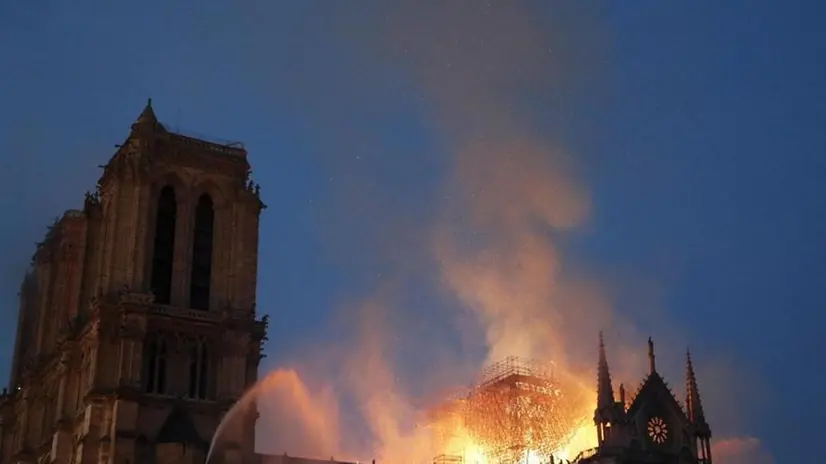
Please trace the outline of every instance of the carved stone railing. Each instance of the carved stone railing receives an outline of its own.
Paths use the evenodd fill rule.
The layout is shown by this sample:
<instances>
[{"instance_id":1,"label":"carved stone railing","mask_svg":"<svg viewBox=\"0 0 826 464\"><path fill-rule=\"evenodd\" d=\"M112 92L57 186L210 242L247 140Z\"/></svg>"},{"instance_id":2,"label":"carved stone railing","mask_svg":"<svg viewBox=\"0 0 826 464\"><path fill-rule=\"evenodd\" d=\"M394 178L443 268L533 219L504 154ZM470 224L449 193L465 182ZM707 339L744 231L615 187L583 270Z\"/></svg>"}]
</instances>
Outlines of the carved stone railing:
<instances>
[{"instance_id":1,"label":"carved stone railing","mask_svg":"<svg viewBox=\"0 0 826 464\"><path fill-rule=\"evenodd\" d=\"M206 311L191 309L181 308L165 305L153 304L149 306L150 312L154 314L165 315L176 317L182 317L205 321L217 321L221 320L221 314L214 311Z\"/></svg>"},{"instance_id":2,"label":"carved stone railing","mask_svg":"<svg viewBox=\"0 0 826 464\"><path fill-rule=\"evenodd\" d=\"M154 303L154 295L148 293L132 292L127 289L116 294L114 302L118 305L133 305L147 308L149 313L174 317L181 317L205 321L221 321L225 320L240 321L255 321L255 310L247 309L227 308L219 310L202 310Z\"/></svg>"},{"instance_id":3,"label":"carved stone railing","mask_svg":"<svg viewBox=\"0 0 826 464\"><path fill-rule=\"evenodd\" d=\"M118 294L117 304L126 304L145 305L149 305L153 303L155 296L151 293L129 292L125 292Z\"/></svg>"},{"instance_id":4,"label":"carved stone railing","mask_svg":"<svg viewBox=\"0 0 826 464\"><path fill-rule=\"evenodd\" d=\"M194 147L199 149L206 150L218 153L242 157L246 157L246 151L242 142L235 141L229 141L219 140L214 137L208 137L196 134L190 131L170 130L171 128L165 127L172 136L171 138L177 143Z\"/></svg>"}]
</instances>

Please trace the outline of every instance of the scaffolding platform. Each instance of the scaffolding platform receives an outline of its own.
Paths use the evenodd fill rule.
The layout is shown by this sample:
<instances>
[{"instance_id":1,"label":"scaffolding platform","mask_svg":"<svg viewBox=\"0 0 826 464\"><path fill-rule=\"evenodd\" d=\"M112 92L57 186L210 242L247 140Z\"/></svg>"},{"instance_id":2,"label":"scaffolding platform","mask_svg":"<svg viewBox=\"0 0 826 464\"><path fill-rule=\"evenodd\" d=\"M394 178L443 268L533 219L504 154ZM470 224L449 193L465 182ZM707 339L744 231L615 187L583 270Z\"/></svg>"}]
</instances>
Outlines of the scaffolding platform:
<instances>
[{"instance_id":1,"label":"scaffolding platform","mask_svg":"<svg viewBox=\"0 0 826 464\"><path fill-rule=\"evenodd\" d=\"M437 456L433 460L433 464L463 464L463 457L455 455L442 454Z\"/></svg>"},{"instance_id":2,"label":"scaffolding platform","mask_svg":"<svg viewBox=\"0 0 826 464\"><path fill-rule=\"evenodd\" d=\"M527 451L548 457L570 440L572 433L583 420L583 413L576 408L583 403L577 396L578 390L555 377L555 367L553 363L541 363L512 356L487 367L481 372L476 384L463 394L433 409L430 416L436 430L445 443L450 443L451 433L462 429L482 451L490 463L510 463L522 461ZM457 450L444 450L453 453Z\"/></svg>"},{"instance_id":3,"label":"scaffolding platform","mask_svg":"<svg viewBox=\"0 0 826 464\"><path fill-rule=\"evenodd\" d=\"M515 381L519 379L533 383L549 383L553 381L554 367L554 363L542 363L513 356L510 356L487 367L482 371L480 380L477 388L485 388L506 381Z\"/></svg>"}]
</instances>

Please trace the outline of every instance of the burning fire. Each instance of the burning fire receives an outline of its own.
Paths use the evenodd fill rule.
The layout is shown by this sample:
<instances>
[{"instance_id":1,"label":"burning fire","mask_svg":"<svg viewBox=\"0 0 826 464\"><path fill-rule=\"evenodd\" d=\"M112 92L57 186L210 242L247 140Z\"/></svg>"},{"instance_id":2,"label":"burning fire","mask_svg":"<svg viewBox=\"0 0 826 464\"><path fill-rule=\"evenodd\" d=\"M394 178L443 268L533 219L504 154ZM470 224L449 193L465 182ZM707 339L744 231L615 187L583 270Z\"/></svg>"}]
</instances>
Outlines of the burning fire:
<instances>
[{"instance_id":1,"label":"burning fire","mask_svg":"<svg viewBox=\"0 0 826 464\"><path fill-rule=\"evenodd\" d=\"M524 450L518 453L514 462L529 464L545 464L549 462L552 456L555 461L565 461L574 459L581 451L595 447L597 443L596 430L592 425L582 424L572 434L572 438L566 445L547 455L540 451L531 449ZM453 462L465 464L497 464L499 463L488 455L483 447L473 441L465 430L460 430L456 433L462 437L455 439L447 445L448 449L458 450L456 454L437 456L433 464L448 464Z\"/></svg>"},{"instance_id":2,"label":"burning fire","mask_svg":"<svg viewBox=\"0 0 826 464\"><path fill-rule=\"evenodd\" d=\"M596 445L596 432L589 419L593 409L588 394L576 384L539 364L514 357L509 357L485 370L481 382L464 395L443 405L431 412L431 425L438 448L444 452L434 460L435 464L463 463L468 464L481 464L507 462L536 463L572 459L578 452Z\"/></svg>"},{"instance_id":3,"label":"burning fire","mask_svg":"<svg viewBox=\"0 0 826 464\"><path fill-rule=\"evenodd\" d=\"M348 444L339 440L346 427L339 423L336 403L327 390L316 391L310 388L295 370L279 369L264 377L227 415L216 433L217 442L236 440L228 423L244 416L242 412L257 404L267 429L275 425L277 434L267 434L267 444L288 447L261 450L268 454L279 454L287 451L294 455L352 457L375 458L380 462L408 462L442 464L542 464L572 460L581 452L597 446L596 430L591 421L594 405L593 392L570 376L544 369L542 365L511 356L487 368L478 383L465 392L428 410L425 421L417 420L418 426L411 430L398 427L399 416L411 417L417 413L390 402L388 398L374 398L366 403L390 415L370 416L385 427L374 432L380 440L372 451L347 449Z\"/></svg>"}]
</instances>

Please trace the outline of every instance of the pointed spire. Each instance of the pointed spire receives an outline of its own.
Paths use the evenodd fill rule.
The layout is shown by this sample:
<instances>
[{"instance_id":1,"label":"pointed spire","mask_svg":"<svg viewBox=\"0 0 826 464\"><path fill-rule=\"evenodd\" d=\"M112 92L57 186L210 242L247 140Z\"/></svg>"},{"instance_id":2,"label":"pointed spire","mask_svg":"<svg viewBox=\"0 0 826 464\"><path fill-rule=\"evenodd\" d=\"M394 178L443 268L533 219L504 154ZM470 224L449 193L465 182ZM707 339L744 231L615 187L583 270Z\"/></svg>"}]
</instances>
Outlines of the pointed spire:
<instances>
[{"instance_id":1,"label":"pointed spire","mask_svg":"<svg viewBox=\"0 0 826 464\"><path fill-rule=\"evenodd\" d=\"M612 407L614 403L613 391L609 369L606 356L602 330L599 333L599 348L598 371L598 383L597 398L598 402L597 407L599 409Z\"/></svg>"},{"instance_id":2,"label":"pointed spire","mask_svg":"<svg viewBox=\"0 0 826 464\"><path fill-rule=\"evenodd\" d=\"M651 336L648 339L648 354L649 360L650 374L656 374L656 369L654 349L654 345Z\"/></svg>"},{"instance_id":3,"label":"pointed spire","mask_svg":"<svg viewBox=\"0 0 826 464\"><path fill-rule=\"evenodd\" d=\"M691 422L697 424L706 424L706 422L693 366L690 352L687 348L686 355L686 411Z\"/></svg>"},{"instance_id":4,"label":"pointed spire","mask_svg":"<svg viewBox=\"0 0 826 464\"><path fill-rule=\"evenodd\" d=\"M157 118L152 107L152 100L150 97L147 101L147 104L139 116L137 120L138 123L145 122L150 122L154 123L157 122Z\"/></svg>"},{"instance_id":5,"label":"pointed spire","mask_svg":"<svg viewBox=\"0 0 826 464\"><path fill-rule=\"evenodd\" d=\"M135 122L132 126L132 131L142 131L163 130L156 116L152 107L152 99L149 98L145 107L140 114Z\"/></svg>"}]
</instances>

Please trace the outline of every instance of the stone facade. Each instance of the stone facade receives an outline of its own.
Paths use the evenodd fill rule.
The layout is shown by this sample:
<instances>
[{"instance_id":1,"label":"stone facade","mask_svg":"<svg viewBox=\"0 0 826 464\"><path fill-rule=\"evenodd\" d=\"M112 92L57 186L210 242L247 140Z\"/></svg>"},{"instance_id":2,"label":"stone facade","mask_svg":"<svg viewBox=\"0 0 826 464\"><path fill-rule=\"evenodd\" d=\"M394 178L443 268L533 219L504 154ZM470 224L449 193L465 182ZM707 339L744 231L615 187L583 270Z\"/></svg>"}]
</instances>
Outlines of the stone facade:
<instances>
[{"instance_id":1,"label":"stone facade","mask_svg":"<svg viewBox=\"0 0 826 464\"><path fill-rule=\"evenodd\" d=\"M256 379L267 322L255 316L259 215L263 208L257 185L252 184L246 150L238 144L218 144L171 132L158 121L149 102L105 168L94 193L87 193L83 209L68 211L51 228L37 248L20 290L19 318L9 390L0 397L0 463L110 464L203 462L211 439L222 417ZM244 413L228 432L228 439L216 462L254 462L254 414Z\"/></svg>"}]
</instances>

